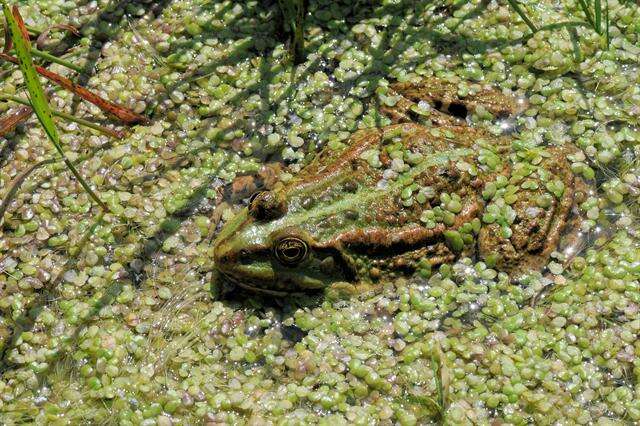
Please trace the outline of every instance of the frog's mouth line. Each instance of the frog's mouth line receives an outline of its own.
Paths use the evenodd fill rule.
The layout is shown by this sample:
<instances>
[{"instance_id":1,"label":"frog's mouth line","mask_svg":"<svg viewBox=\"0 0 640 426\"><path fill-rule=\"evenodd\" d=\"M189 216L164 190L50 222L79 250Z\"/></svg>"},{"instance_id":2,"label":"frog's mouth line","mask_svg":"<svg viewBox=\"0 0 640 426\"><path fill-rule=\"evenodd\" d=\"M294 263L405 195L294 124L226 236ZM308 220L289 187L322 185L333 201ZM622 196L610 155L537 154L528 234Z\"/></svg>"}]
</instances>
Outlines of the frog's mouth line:
<instances>
[{"instance_id":1,"label":"frog's mouth line","mask_svg":"<svg viewBox=\"0 0 640 426\"><path fill-rule=\"evenodd\" d=\"M308 293L309 290L305 291L281 291L269 289L262 287L253 286L237 279L230 274L225 273L221 272L222 276L231 283L246 290L274 296L304 295Z\"/></svg>"}]
</instances>

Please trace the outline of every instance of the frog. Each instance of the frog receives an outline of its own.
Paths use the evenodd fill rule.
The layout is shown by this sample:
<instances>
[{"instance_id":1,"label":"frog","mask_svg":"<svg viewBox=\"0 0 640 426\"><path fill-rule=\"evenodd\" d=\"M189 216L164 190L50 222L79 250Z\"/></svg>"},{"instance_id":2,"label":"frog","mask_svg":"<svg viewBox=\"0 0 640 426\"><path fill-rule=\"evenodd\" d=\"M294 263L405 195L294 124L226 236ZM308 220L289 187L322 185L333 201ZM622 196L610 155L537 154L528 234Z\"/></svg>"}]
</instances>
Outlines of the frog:
<instances>
[{"instance_id":1,"label":"frog","mask_svg":"<svg viewBox=\"0 0 640 426\"><path fill-rule=\"evenodd\" d=\"M253 193L244 207L223 226L213 244L214 265L221 276L243 288L278 296L294 293L305 293L346 285L355 289L415 274L426 277L436 268L465 257L476 259L501 272L518 275L544 268L576 215L578 202L587 185L572 170L567 156L579 149L572 145L546 146L530 159L519 157L513 146L517 139L511 134L497 134L484 127L471 125L468 118L471 113L489 114L498 119L508 119L526 109L526 101L489 86L475 85L472 90L461 94L460 83L432 77L418 81L390 83L377 108L380 116L389 120L383 125L357 130L339 147L326 147L292 179L270 190Z\"/></svg>"}]
</instances>

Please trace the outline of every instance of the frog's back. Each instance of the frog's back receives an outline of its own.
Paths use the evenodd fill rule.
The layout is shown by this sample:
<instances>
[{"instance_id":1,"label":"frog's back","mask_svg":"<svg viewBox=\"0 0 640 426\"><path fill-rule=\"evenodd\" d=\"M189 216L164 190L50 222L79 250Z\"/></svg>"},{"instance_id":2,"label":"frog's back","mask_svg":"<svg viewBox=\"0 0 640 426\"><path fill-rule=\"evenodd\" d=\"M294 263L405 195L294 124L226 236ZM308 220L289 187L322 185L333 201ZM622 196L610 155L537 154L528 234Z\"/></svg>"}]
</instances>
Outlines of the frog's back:
<instances>
[{"instance_id":1,"label":"frog's back","mask_svg":"<svg viewBox=\"0 0 640 426\"><path fill-rule=\"evenodd\" d=\"M442 233L449 228L458 228L473 220L483 208L477 195L481 181L469 171L477 169L470 139L460 139L450 132L442 132L416 124L399 124L382 128L357 132L340 152L324 151L291 182L284 189L284 196L288 201L288 217L298 217L296 226L302 227L320 246L348 251L351 257L367 260L377 257L383 258L386 266L392 252L403 255L401 263L406 261L406 252L412 252L411 258L415 260L426 256L438 264L453 259L454 255L443 243ZM442 213L437 209L435 217L425 217L424 212L441 205L442 194L450 194L450 210ZM443 213L446 217L443 222L437 222Z\"/></svg>"}]
</instances>

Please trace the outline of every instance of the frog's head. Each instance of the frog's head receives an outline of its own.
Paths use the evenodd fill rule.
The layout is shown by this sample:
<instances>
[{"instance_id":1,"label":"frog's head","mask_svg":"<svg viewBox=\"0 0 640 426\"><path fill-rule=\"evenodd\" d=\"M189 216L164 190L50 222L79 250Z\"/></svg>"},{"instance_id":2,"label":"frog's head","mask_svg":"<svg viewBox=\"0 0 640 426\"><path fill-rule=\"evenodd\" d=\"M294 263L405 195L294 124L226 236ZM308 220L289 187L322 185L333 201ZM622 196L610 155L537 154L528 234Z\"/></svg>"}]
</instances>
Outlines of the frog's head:
<instances>
[{"instance_id":1,"label":"frog's head","mask_svg":"<svg viewBox=\"0 0 640 426\"><path fill-rule=\"evenodd\" d=\"M226 277L241 287L273 294L293 293L325 288L335 282L354 280L352 270L340 249L319 244L304 227L297 215L289 215L287 205L282 194L274 191L256 193L250 200L248 207L242 210L224 226L214 244L214 256L216 268Z\"/></svg>"}]
</instances>

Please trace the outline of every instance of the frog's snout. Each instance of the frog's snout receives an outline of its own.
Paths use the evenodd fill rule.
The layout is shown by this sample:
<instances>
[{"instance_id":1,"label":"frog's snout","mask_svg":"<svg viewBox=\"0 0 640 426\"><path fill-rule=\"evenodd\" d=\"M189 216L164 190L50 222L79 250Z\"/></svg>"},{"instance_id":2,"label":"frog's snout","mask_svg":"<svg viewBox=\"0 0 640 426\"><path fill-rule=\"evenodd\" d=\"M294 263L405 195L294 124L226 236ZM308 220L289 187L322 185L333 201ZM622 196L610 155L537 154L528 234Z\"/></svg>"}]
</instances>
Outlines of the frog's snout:
<instances>
[{"instance_id":1,"label":"frog's snout","mask_svg":"<svg viewBox=\"0 0 640 426\"><path fill-rule=\"evenodd\" d=\"M214 261L216 268L223 272L229 269L229 266L235 263L234 260L235 256L233 252L228 245L223 242L225 241L221 241L214 244L213 255Z\"/></svg>"}]
</instances>

